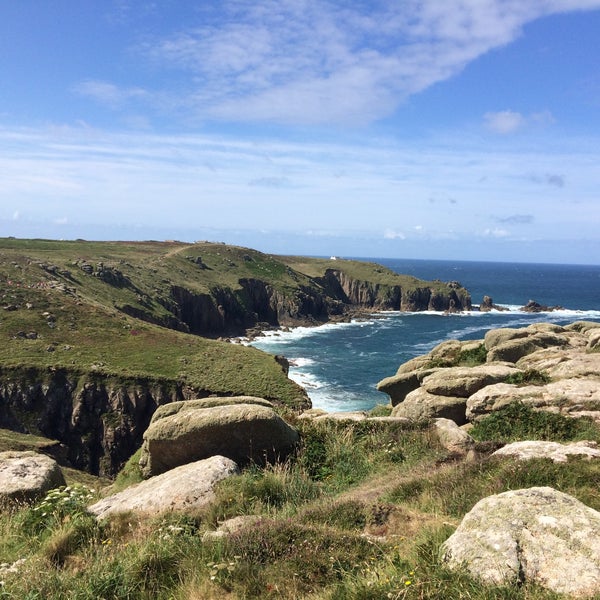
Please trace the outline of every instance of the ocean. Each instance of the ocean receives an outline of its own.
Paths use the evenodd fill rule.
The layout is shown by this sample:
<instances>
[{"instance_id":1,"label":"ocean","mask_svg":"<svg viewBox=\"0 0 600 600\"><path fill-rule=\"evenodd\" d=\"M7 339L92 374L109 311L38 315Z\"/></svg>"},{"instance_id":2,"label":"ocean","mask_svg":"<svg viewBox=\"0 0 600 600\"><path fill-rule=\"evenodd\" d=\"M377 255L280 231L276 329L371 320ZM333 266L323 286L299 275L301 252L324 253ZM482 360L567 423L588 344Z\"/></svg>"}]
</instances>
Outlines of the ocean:
<instances>
[{"instance_id":1,"label":"ocean","mask_svg":"<svg viewBox=\"0 0 600 600\"><path fill-rule=\"evenodd\" d=\"M368 410L378 404L388 404L388 396L376 390L376 382L395 373L400 364L414 357L429 352L436 344L449 339L481 339L489 329L501 327L521 327L537 322L566 324L579 320L600 321L600 266L539 264L393 259L361 259L379 263L399 273L409 274L425 280L458 281L470 291L474 307L479 304L485 295L491 296L495 304L509 308L507 312L493 311L484 314L477 311L451 315L432 312L382 312L371 315L368 319L313 327L300 327L287 331L271 331L253 341L252 345L270 353L283 355L291 361L290 377L306 389L314 407L332 411ZM561 306L562 310L533 314L518 310L531 299L545 306Z\"/></svg>"}]
</instances>

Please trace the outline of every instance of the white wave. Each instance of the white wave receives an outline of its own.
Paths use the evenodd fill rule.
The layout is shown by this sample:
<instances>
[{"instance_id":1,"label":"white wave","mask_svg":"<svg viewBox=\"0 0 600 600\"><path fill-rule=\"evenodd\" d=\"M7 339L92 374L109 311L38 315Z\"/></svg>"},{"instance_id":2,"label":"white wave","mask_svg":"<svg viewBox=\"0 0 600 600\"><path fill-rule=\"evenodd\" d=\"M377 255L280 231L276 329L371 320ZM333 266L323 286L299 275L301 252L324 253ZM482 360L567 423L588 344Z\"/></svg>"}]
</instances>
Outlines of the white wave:
<instances>
[{"instance_id":1,"label":"white wave","mask_svg":"<svg viewBox=\"0 0 600 600\"><path fill-rule=\"evenodd\" d=\"M291 368L288 375L290 379L305 389L311 399L314 391L323 387L325 383L317 378L314 374L309 372L296 370Z\"/></svg>"},{"instance_id":2,"label":"white wave","mask_svg":"<svg viewBox=\"0 0 600 600\"><path fill-rule=\"evenodd\" d=\"M313 359L305 357L299 357L295 358L288 358L290 365L292 369L296 368L297 369L313 365L317 362Z\"/></svg>"}]
</instances>

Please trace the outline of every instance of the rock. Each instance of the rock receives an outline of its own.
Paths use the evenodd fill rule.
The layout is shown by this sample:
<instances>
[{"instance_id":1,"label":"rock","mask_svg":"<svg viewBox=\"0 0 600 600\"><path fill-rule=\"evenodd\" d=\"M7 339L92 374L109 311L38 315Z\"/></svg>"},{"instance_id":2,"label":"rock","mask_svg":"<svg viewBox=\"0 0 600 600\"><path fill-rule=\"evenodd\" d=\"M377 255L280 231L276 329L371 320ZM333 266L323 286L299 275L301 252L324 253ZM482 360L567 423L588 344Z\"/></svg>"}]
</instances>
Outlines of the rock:
<instances>
[{"instance_id":1,"label":"rock","mask_svg":"<svg viewBox=\"0 0 600 600\"><path fill-rule=\"evenodd\" d=\"M502 361L515 363L521 358L542 348L546 348L550 346L563 346L568 344L568 339L564 336L548 332L541 332L533 334L529 334L523 337L510 339L503 342L499 343L488 349L487 362L493 362Z\"/></svg>"},{"instance_id":2,"label":"rock","mask_svg":"<svg viewBox=\"0 0 600 600\"><path fill-rule=\"evenodd\" d=\"M216 455L226 456L239 464L272 462L289 454L299 439L298 433L277 415L272 408L260 404L240 403L204 407L202 401L191 401L192 406L186 406L188 402L180 402L178 407L167 406L153 419L145 433L140 462L145 477L155 476L178 466Z\"/></svg>"},{"instance_id":3,"label":"rock","mask_svg":"<svg viewBox=\"0 0 600 600\"><path fill-rule=\"evenodd\" d=\"M508 341L516 339L520 339L528 337L529 333L523 328L518 329L514 328L496 328L498 329L493 329L487 332L484 337L484 343L486 350L490 351L495 347Z\"/></svg>"},{"instance_id":4,"label":"rock","mask_svg":"<svg viewBox=\"0 0 600 600\"><path fill-rule=\"evenodd\" d=\"M298 419L303 420L312 420L320 416L329 414L323 409L317 408L313 408L302 412L298 417Z\"/></svg>"},{"instance_id":5,"label":"rock","mask_svg":"<svg viewBox=\"0 0 600 600\"><path fill-rule=\"evenodd\" d=\"M173 402L165 405L159 406L151 418L150 424L155 423L161 419L184 412L189 411L220 406L226 406L242 404L260 405L269 408L274 408L271 402L261 398L250 396L237 396L235 397L212 397Z\"/></svg>"},{"instance_id":6,"label":"rock","mask_svg":"<svg viewBox=\"0 0 600 600\"><path fill-rule=\"evenodd\" d=\"M385 393L389 395L392 406L395 406L403 401L409 393L419 388L424 378L434 372L438 369L423 369L404 373L400 373L382 380L376 386L377 390Z\"/></svg>"},{"instance_id":7,"label":"rock","mask_svg":"<svg viewBox=\"0 0 600 600\"><path fill-rule=\"evenodd\" d=\"M501 311L508 311L509 309L505 307L494 304L493 299L489 296L485 295L479 307L479 312L488 312L492 310Z\"/></svg>"},{"instance_id":8,"label":"rock","mask_svg":"<svg viewBox=\"0 0 600 600\"><path fill-rule=\"evenodd\" d=\"M457 530L443 545L444 560L451 569L457 570L465 568L473 577L491 585L514 585L520 583L534 583L558 593L577 598L585 598L600 593L600 514L572 497L548 487L538 487L507 492L483 499L466 515Z\"/></svg>"},{"instance_id":9,"label":"rock","mask_svg":"<svg viewBox=\"0 0 600 600\"><path fill-rule=\"evenodd\" d=\"M469 434L458 426L454 421L443 418L439 418L434 420L434 430L442 446L454 454L465 456L474 449L475 441Z\"/></svg>"},{"instance_id":10,"label":"rock","mask_svg":"<svg viewBox=\"0 0 600 600\"><path fill-rule=\"evenodd\" d=\"M600 322L590 321L576 321L566 326L565 329L585 334L594 329L600 328Z\"/></svg>"},{"instance_id":11,"label":"rock","mask_svg":"<svg viewBox=\"0 0 600 600\"><path fill-rule=\"evenodd\" d=\"M220 481L239 472L236 462L219 455L181 466L146 481L133 485L118 493L103 499L89 507L88 510L99 518L105 518L111 515L131 511L138 513L153 514L197 509L207 505L215 499L214 487Z\"/></svg>"},{"instance_id":12,"label":"rock","mask_svg":"<svg viewBox=\"0 0 600 600\"><path fill-rule=\"evenodd\" d=\"M488 364L472 367L456 367L440 369L424 378L421 387L431 394L466 398L488 385L501 382L517 372L516 368L504 365L493 365Z\"/></svg>"},{"instance_id":13,"label":"rock","mask_svg":"<svg viewBox=\"0 0 600 600\"><path fill-rule=\"evenodd\" d=\"M600 349L600 327L589 332L588 336L588 340L587 348L591 351Z\"/></svg>"},{"instance_id":14,"label":"rock","mask_svg":"<svg viewBox=\"0 0 600 600\"><path fill-rule=\"evenodd\" d=\"M545 312L549 312L557 310L560 310L564 307L558 306L554 306L550 307L550 306L543 305L533 300L529 300L527 304L519 309L524 312L533 313Z\"/></svg>"},{"instance_id":15,"label":"rock","mask_svg":"<svg viewBox=\"0 0 600 600\"><path fill-rule=\"evenodd\" d=\"M554 366L547 369L548 374L552 379L575 378L587 378L600 379L600 353L580 353L568 355L566 360L564 360Z\"/></svg>"},{"instance_id":16,"label":"rock","mask_svg":"<svg viewBox=\"0 0 600 600\"><path fill-rule=\"evenodd\" d=\"M557 442L541 441L521 441L508 444L493 453L492 456L507 457L512 457L518 460L528 460L536 458L548 458L555 462L567 462L569 456L581 456L590 459L600 459L600 450L595 442L585 441L563 444Z\"/></svg>"},{"instance_id":17,"label":"rock","mask_svg":"<svg viewBox=\"0 0 600 600\"><path fill-rule=\"evenodd\" d=\"M466 411L466 399L462 398L436 395L428 392L421 387L407 395L405 400L393 408L391 416L396 417L403 417L409 419L414 422L422 422L429 421L436 418L447 418L462 426L466 421L465 413Z\"/></svg>"},{"instance_id":18,"label":"rock","mask_svg":"<svg viewBox=\"0 0 600 600\"><path fill-rule=\"evenodd\" d=\"M466 402L466 418L470 421L477 421L494 411L514 402L521 402L529 407L557 412L573 416L580 411L600 411L600 380L575 378L561 380L540 386L531 385L527 386L520 386L502 383L488 386L469 397Z\"/></svg>"},{"instance_id":19,"label":"rock","mask_svg":"<svg viewBox=\"0 0 600 600\"><path fill-rule=\"evenodd\" d=\"M336 412L328 413L314 417L314 421L327 421L350 422L356 422L363 421L367 419L367 411L349 411L347 412Z\"/></svg>"},{"instance_id":20,"label":"rock","mask_svg":"<svg viewBox=\"0 0 600 600\"><path fill-rule=\"evenodd\" d=\"M436 361L436 363L447 363L450 365L455 364L459 358L462 348L462 343L458 340L451 339L440 343L431 350L428 355L432 361Z\"/></svg>"},{"instance_id":21,"label":"rock","mask_svg":"<svg viewBox=\"0 0 600 600\"><path fill-rule=\"evenodd\" d=\"M32 501L42 496L49 490L66 484L63 474L57 462L50 457L30 451L20 452L6 451L0 453L0 502L9 500L14 501Z\"/></svg>"},{"instance_id":22,"label":"rock","mask_svg":"<svg viewBox=\"0 0 600 600\"><path fill-rule=\"evenodd\" d=\"M204 541L218 540L257 524L261 522L263 518L257 515L241 515L227 520L221 523L215 531L207 531L203 534L202 539Z\"/></svg>"}]
</instances>

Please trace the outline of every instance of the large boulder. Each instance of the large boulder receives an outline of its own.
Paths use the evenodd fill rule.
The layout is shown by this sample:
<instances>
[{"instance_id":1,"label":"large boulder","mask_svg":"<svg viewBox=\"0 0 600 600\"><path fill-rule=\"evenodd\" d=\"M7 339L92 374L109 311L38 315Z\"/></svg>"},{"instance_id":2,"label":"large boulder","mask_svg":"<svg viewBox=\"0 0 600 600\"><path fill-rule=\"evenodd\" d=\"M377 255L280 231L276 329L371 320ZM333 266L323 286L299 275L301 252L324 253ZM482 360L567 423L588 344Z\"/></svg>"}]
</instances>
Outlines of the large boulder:
<instances>
[{"instance_id":1,"label":"large boulder","mask_svg":"<svg viewBox=\"0 0 600 600\"><path fill-rule=\"evenodd\" d=\"M588 459L600 459L600 448L598 448L596 442L586 441L575 442L563 444L557 442L545 441L520 441L508 444L494 452L491 456L504 457L510 457L519 460L529 460L539 458L547 458L555 462L567 462L569 456L582 457Z\"/></svg>"},{"instance_id":2,"label":"large boulder","mask_svg":"<svg viewBox=\"0 0 600 600\"><path fill-rule=\"evenodd\" d=\"M178 467L151 479L131 486L88 507L88 511L100 518L124 512L133 512L153 515L166 512L179 512L204 507L215 499L214 488L219 481L239 472L238 467L234 461L222 456L213 456L206 459Z\"/></svg>"},{"instance_id":3,"label":"large boulder","mask_svg":"<svg viewBox=\"0 0 600 600\"><path fill-rule=\"evenodd\" d=\"M217 455L226 456L239 464L272 462L289 454L299 440L299 433L284 421L271 407L258 403L243 402L209 406L200 401L184 401L175 406L170 405L153 418L145 433L140 462L144 476L149 477L157 475L181 465Z\"/></svg>"},{"instance_id":4,"label":"large boulder","mask_svg":"<svg viewBox=\"0 0 600 600\"><path fill-rule=\"evenodd\" d=\"M487 364L473 367L457 367L441 369L423 379L421 387L431 394L467 398L479 390L489 385L505 381L510 376L518 372L517 368L506 365L491 365Z\"/></svg>"},{"instance_id":5,"label":"large boulder","mask_svg":"<svg viewBox=\"0 0 600 600\"><path fill-rule=\"evenodd\" d=\"M66 485L63 473L56 461L50 457L31 451L16 452L12 451L0 452L0 503L8 501L32 501L42 496L51 489Z\"/></svg>"},{"instance_id":6,"label":"large boulder","mask_svg":"<svg viewBox=\"0 0 600 600\"><path fill-rule=\"evenodd\" d=\"M501 361L515 363L520 359L542 348L568 346L570 338L564 328L550 324L533 324L528 327L519 329L506 328L494 329L487 332L484 339L485 346L488 351L487 362L496 362Z\"/></svg>"},{"instance_id":7,"label":"large boulder","mask_svg":"<svg viewBox=\"0 0 600 600\"><path fill-rule=\"evenodd\" d=\"M411 392L419 388L424 378L433 373L438 369L423 369L407 372L402 372L382 380L376 385L377 390L385 393L389 395L392 406L395 406L404 401L407 395Z\"/></svg>"},{"instance_id":8,"label":"large boulder","mask_svg":"<svg viewBox=\"0 0 600 600\"><path fill-rule=\"evenodd\" d=\"M402 417L414 422L423 422L430 421L437 418L445 418L453 421L460 425L464 424L466 420L465 414L466 410L466 399L457 397L443 396L432 394L421 388L420 388L407 395L404 401L393 408L391 416L396 417Z\"/></svg>"},{"instance_id":9,"label":"large boulder","mask_svg":"<svg viewBox=\"0 0 600 600\"><path fill-rule=\"evenodd\" d=\"M558 593L577 598L585 598L600 594L600 514L572 497L548 487L537 487L506 492L480 500L465 517L455 532L443 545L444 559L451 569L466 569L473 577L491 585L514 585L520 583L534 583Z\"/></svg>"}]
</instances>

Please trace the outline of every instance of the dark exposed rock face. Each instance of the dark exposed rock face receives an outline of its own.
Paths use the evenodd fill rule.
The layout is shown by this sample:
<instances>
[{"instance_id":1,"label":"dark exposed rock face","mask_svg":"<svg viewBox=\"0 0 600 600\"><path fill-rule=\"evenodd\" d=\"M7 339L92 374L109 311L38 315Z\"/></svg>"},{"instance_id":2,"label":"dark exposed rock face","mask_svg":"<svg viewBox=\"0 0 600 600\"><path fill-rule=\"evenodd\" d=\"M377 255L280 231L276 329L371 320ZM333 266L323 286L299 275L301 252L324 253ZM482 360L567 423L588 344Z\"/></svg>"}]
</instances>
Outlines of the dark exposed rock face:
<instances>
[{"instance_id":1,"label":"dark exposed rock face","mask_svg":"<svg viewBox=\"0 0 600 600\"><path fill-rule=\"evenodd\" d=\"M125 382L110 381L91 374L84 376L58 370L50 374L35 370L25 373L13 373L4 369L0 386L0 427L26 433L41 434L52 439L59 440L68 447L68 463L74 467L96 474L110 476L115 475L125 462L141 445L143 435L157 406L175 401L199 396L196 392L177 386L171 389L152 381Z\"/></svg>"},{"instance_id":2,"label":"dark exposed rock face","mask_svg":"<svg viewBox=\"0 0 600 600\"><path fill-rule=\"evenodd\" d=\"M442 311L453 309L458 310L471 310L471 298L467 291L455 282L449 283L446 291L442 293L425 286L407 290L398 285L382 285L353 279L340 270L328 269L320 282L328 293L344 304L370 309L413 311L431 310Z\"/></svg>"},{"instance_id":3,"label":"dark exposed rock face","mask_svg":"<svg viewBox=\"0 0 600 600\"><path fill-rule=\"evenodd\" d=\"M339 316L355 309L419 311L423 310L452 311L471 310L471 299L467 291L454 282L448 285L447 290L439 291L426 286L408 289L404 289L398 285L385 285L353 279L341 270L328 269L323 277L314 279L314 286L300 285L288 296L266 282L256 278L243 278L239 280L239 289L216 287L205 293L198 293L181 286L172 286L168 298L159 299L162 305L171 313L172 317L163 317L162 325L201 335L240 335L260 324L274 327L327 322L331 317ZM144 313L138 310L134 312L128 307L121 307L128 314L144 319Z\"/></svg>"}]
</instances>

